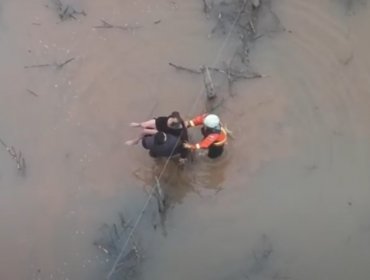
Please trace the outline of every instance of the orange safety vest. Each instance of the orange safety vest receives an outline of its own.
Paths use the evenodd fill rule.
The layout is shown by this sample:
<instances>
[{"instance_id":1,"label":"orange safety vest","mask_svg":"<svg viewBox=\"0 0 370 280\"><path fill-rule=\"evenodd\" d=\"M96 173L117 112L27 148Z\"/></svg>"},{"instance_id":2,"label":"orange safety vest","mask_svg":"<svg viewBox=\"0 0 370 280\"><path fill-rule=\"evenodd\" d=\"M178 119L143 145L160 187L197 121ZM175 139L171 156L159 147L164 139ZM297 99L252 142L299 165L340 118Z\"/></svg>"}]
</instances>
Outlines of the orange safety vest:
<instances>
[{"instance_id":1,"label":"orange safety vest","mask_svg":"<svg viewBox=\"0 0 370 280\"><path fill-rule=\"evenodd\" d=\"M221 124L221 131L216 133L211 133L205 136L199 143L192 145L193 150L194 149L207 149L212 145L219 146L223 146L227 141L227 133L225 129L224 129ZM199 126L204 124L204 120L205 118L208 114L204 114L197 116L188 122L190 127Z\"/></svg>"}]
</instances>

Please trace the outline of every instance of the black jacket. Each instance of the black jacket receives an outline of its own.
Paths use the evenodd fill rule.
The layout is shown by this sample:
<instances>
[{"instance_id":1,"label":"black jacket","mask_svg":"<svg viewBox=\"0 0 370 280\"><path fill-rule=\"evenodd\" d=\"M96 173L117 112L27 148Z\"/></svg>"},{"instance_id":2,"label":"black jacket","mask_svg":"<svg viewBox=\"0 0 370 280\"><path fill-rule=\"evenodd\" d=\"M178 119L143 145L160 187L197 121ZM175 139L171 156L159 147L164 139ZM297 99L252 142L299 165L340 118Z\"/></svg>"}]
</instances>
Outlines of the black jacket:
<instances>
[{"instance_id":1,"label":"black jacket","mask_svg":"<svg viewBox=\"0 0 370 280\"><path fill-rule=\"evenodd\" d=\"M181 158L186 158L188 153L188 150L183 147L183 144L180 138L170 134L166 134L167 138L166 142L160 145L154 143L154 135L149 135L145 136L142 140L142 144L144 148L149 150L149 153L151 157L166 157L173 156L179 154Z\"/></svg>"},{"instance_id":2,"label":"black jacket","mask_svg":"<svg viewBox=\"0 0 370 280\"><path fill-rule=\"evenodd\" d=\"M163 117L159 117L155 118L156 129L161 132L163 132L167 134L167 135L170 134L176 136L180 136L182 132L182 130L180 129L176 129L168 127L167 123L169 118L170 117L166 117L162 116Z\"/></svg>"}]
</instances>

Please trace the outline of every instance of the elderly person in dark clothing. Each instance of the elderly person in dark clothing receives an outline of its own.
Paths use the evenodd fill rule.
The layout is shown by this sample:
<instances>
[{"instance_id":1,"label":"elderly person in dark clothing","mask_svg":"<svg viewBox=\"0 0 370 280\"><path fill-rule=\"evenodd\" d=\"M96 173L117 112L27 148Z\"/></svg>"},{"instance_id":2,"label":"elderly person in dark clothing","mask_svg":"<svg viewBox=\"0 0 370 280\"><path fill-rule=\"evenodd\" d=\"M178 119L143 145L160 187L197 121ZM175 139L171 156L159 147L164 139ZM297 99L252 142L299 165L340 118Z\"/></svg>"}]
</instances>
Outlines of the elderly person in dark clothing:
<instances>
[{"instance_id":1,"label":"elderly person in dark clothing","mask_svg":"<svg viewBox=\"0 0 370 280\"><path fill-rule=\"evenodd\" d=\"M183 161L185 160L188 154L188 150L183 146L183 142L180 137L177 137L173 135L162 132L158 132L153 135L147 135L142 138L142 144L145 149L149 150L149 155L154 158L165 157L170 157L180 155L180 160Z\"/></svg>"}]
</instances>

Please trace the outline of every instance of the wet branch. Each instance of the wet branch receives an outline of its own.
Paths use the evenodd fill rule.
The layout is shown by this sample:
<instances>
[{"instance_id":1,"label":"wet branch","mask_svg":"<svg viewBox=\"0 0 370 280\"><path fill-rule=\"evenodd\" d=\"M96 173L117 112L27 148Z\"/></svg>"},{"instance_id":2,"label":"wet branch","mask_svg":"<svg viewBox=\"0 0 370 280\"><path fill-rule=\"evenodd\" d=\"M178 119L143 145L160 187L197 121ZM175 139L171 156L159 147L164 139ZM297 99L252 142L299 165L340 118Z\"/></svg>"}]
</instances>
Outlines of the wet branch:
<instances>
[{"instance_id":1,"label":"wet branch","mask_svg":"<svg viewBox=\"0 0 370 280\"><path fill-rule=\"evenodd\" d=\"M8 146L0 137L0 143L6 150L13 159L14 160L15 160L17 165L17 169L21 172L25 172L26 165L25 160L23 156L21 151L17 152L15 148L12 146Z\"/></svg>"},{"instance_id":2,"label":"wet branch","mask_svg":"<svg viewBox=\"0 0 370 280\"><path fill-rule=\"evenodd\" d=\"M33 68L37 68L50 67L55 65L53 64L38 64L36 65L32 65L24 66L25 69Z\"/></svg>"},{"instance_id":3,"label":"wet branch","mask_svg":"<svg viewBox=\"0 0 370 280\"><path fill-rule=\"evenodd\" d=\"M25 69L36 68L54 67L57 69L61 69L62 68L69 63L74 60L75 60L74 56L73 58L70 58L65 61L61 63L57 63L41 64L30 65L24 66Z\"/></svg>"},{"instance_id":4,"label":"wet branch","mask_svg":"<svg viewBox=\"0 0 370 280\"><path fill-rule=\"evenodd\" d=\"M233 69L228 67L224 70L223 69L210 67L209 69L213 71L215 71L221 73L225 75L229 78L231 78L235 80L244 79L252 79L265 77L267 77L263 75L258 73L252 73L249 75L244 74L244 73Z\"/></svg>"},{"instance_id":5,"label":"wet branch","mask_svg":"<svg viewBox=\"0 0 370 280\"><path fill-rule=\"evenodd\" d=\"M85 16L87 15L85 11L78 11L74 9L71 5L63 4L61 0L52 0L52 1L54 4L58 13L59 17L62 20L60 21L64 21L71 18L73 19L77 19L76 16L77 15L81 15Z\"/></svg>"},{"instance_id":6,"label":"wet branch","mask_svg":"<svg viewBox=\"0 0 370 280\"><path fill-rule=\"evenodd\" d=\"M57 64L56 66L59 70L61 68L75 59L76 58L71 58L69 59L64 62L60 64Z\"/></svg>"},{"instance_id":7,"label":"wet branch","mask_svg":"<svg viewBox=\"0 0 370 280\"><path fill-rule=\"evenodd\" d=\"M94 27L94 28L99 29L119 29L125 31L132 31L136 29L141 28L141 26L137 25L131 25L127 24L121 25L114 25L104 20L101 20L102 24L103 25L95 26Z\"/></svg>"},{"instance_id":8,"label":"wet branch","mask_svg":"<svg viewBox=\"0 0 370 280\"><path fill-rule=\"evenodd\" d=\"M211 7L207 0L203 0L203 11L207 16L211 10Z\"/></svg>"},{"instance_id":9,"label":"wet branch","mask_svg":"<svg viewBox=\"0 0 370 280\"><path fill-rule=\"evenodd\" d=\"M217 72L226 76L228 84L229 95L234 97L233 88L233 83L241 79L253 79L267 77L259 73L253 72L247 73L234 69L229 65L224 65L223 68L210 67L204 66L200 67L200 70L195 69L186 67L169 62L170 66L178 70L185 71L194 74L203 74L203 80L207 95L208 100L212 100L216 97L216 93L214 83L212 79L211 72Z\"/></svg>"},{"instance_id":10,"label":"wet branch","mask_svg":"<svg viewBox=\"0 0 370 280\"><path fill-rule=\"evenodd\" d=\"M121 273L128 279L136 273L139 265L144 257L143 252L142 254L140 243L134 235L129 235L128 231L132 227L131 223L133 219L131 219L127 222L123 214L119 212L119 223L111 225L105 224L102 226L103 234L99 239L93 242L93 245L97 247L101 251L105 254L112 257L119 257L119 262L115 267L112 273ZM126 242L130 242L128 248L123 252L122 257L119 251Z\"/></svg>"},{"instance_id":11,"label":"wet branch","mask_svg":"<svg viewBox=\"0 0 370 280\"><path fill-rule=\"evenodd\" d=\"M211 75L210 70L212 70L212 68L205 66L200 67L200 70L193 69L174 64L170 62L169 65L173 67L178 70L186 71L195 74L202 74L203 76L203 80L207 95L207 99L212 99L216 97L215 88Z\"/></svg>"},{"instance_id":12,"label":"wet branch","mask_svg":"<svg viewBox=\"0 0 370 280\"><path fill-rule=\"evenodd\" d=\"M227 67L224 69L219 68L202 66L201 69L206 68L207 68L212 71L218 72L227 76L235 80L244 79L251 79L260 78L267 77L263 75L258 73L252 73L249 75L231 68L232 67ZM178 65L174 64L170 62L169 65L177 69L177 70L181 70L189 72L195 74L202 74L203 72L202 70L198 70Z\"/></svg>"},{"instance_id":13,"label":"wet branch","mask_svg":"<svg viewBox=\"0 0 370 280\"><path fill-rule=\"evenodd\" d=\"M169 62L169 65L177 69L178 70L186 71L194 74L201 74L202 72L201 70L197 70L193 69L178 65L172 64L174 63Z\"/></svg>"},{"instance_id":14,"label":"wet branch","mask_svg":"<svg viewBox=\"0 0 370 280\"><path fill-rule=\"evenodd\" d=\"M36 97L40 96L35 92L29 89L25 89L27 90L27 92Z\"/></svg>"}]
</instances>

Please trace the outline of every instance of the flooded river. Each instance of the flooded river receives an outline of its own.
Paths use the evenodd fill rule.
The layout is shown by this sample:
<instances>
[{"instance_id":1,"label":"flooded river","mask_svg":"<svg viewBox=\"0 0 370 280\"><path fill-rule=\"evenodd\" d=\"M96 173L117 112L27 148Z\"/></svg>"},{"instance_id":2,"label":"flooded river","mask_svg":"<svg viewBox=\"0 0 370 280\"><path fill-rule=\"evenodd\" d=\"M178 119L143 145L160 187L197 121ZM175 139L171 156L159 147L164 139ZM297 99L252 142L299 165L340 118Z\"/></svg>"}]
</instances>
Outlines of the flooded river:
<instances>
[{"instance_id":1,"label":"flooded river","mask_svg":"<svg viewBox=\"0 0 370 280\"><path fill-rule=\"evenodd\" d=\"M160 180L171 203L166 215L162 220L156 212L155 200L149 205L134 235L140 245L141 262L137 279L200 279L204 280L271 279L310 280L314 279L367 280L370 274L370 172L370 61L368 28L370 24L370 8L367 1L335 0L277 0L262 14L256 29L259 36L250 51L251 66L265 77L235 83L233 98L220 84L219 99L224 98L224 103L216 110L233 133L224 157L214 162L200 156L180 173L171 163ZM0 0L0 139L22 153L27 165L24 175L18 172L16 160L0 145L0 279L106 279L116 258L93 245L101 237L104 224L118 223L121 212L127 220L138 218L153 180L153 171L161 168L139 147L128 147L123 143L138 133L127 124L178 110L187 118L204 111L203 81L202 77L170 68L169 62L195 68L229 61L237 46L235 36L230 36L224 48L225 36L218 34L210 35L215 22L205 17L201 0L174 1L170 0L149 1L89 0L61 1L75 8L74 18L61 21L58 15L58 6L47 0ZM119 28L94 28L103 24L102 19Z\"/></svg>"}]
</instances>

